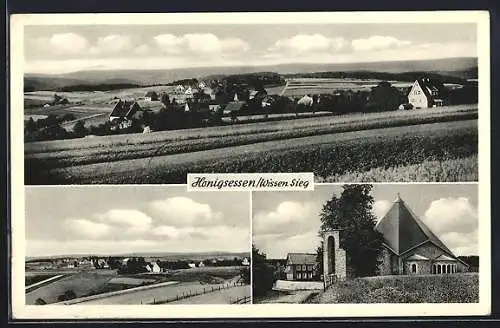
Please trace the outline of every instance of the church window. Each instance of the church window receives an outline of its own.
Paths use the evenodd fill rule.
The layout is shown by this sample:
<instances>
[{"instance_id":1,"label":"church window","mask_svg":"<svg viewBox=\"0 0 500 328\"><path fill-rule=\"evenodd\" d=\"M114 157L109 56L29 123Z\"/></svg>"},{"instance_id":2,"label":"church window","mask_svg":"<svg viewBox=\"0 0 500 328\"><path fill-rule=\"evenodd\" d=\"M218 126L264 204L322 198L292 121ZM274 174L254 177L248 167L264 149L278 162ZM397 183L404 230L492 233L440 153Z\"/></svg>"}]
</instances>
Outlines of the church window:
<instances>
[{"instance_id":1,"label":"church window","mask_svg":"<svg viewBox=\"0 0 500 328\"><path fill-rule=\"evenodd\" d=\"M413 263L411 265L411 272L413 273L417 273L417 264Z\"/></svg>"}]
</instances>

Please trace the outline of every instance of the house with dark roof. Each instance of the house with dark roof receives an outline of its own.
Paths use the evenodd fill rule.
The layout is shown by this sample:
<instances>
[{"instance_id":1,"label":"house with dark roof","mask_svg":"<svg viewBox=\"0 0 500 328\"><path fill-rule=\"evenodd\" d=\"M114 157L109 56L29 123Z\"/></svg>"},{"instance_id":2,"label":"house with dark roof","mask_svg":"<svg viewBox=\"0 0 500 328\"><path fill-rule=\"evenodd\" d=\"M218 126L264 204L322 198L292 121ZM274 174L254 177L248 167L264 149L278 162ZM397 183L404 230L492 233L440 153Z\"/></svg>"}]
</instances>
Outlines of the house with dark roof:
<instances>
[{"instance_id":1,"label":"house with dark roof","mask_svg":"<svg viewBox=\"0 0 500 328\"><path fill-rule=\"evenodd\" d=\"M150 91L152 90L148 91L147 91L144 97L146 101L158 101L159 99L159 98L158 94L154 91Z\"/></svg>"},{"instance_id":2,"label":"house with dark roof","mask_svg":"<svg viewBox=\"0 0 500 328\"><path fill-rule=\"evenodd\" d=\"M437 107L443 106L445 101L444 88L443 84L438 81L427 78L416 79L408 95L408 103L412 105L415 109Z\"/></svg>"},{"instance_id":3,"label":"house with dark roof","mask_svg":"<svg viewBox=\"0 0 500 328\"><path fill-rule=\"evenodd\" d=\"M139 104L135 101L125 101L119 100L116 104L109 116L109 120L112 126L122 129L130 127L132 124L132 120L140 114L142 113L142 109Z\"/></svg>"},{"instance_id":4,"label":"house with dark roof","mask_svg":"<svg viewBox=\"0 0 500 328\"><path fill-rule=\"evenodd\" d=\"M380 256L381 262L379 268L380 275L411 275L434 274L451 274L459 272L466 272L469 266L464 262L456 257L453 253L411 210L398 194L398 195L392 206L383 218L375 225L375 230L379 231L383 235L384 239L383 250Z\"/></svg>"},{"instance_id":5,"label":"house with dark roof","mask_svg":"<svg viewBox=\"0 0 500 328\"><path fill-rule=\"evenodd\" d=\"M312 253L290 253L287 255L285 272L287 280L311 280L315 279L317 267L316 254Z\"/></svg>"}]
</instances>

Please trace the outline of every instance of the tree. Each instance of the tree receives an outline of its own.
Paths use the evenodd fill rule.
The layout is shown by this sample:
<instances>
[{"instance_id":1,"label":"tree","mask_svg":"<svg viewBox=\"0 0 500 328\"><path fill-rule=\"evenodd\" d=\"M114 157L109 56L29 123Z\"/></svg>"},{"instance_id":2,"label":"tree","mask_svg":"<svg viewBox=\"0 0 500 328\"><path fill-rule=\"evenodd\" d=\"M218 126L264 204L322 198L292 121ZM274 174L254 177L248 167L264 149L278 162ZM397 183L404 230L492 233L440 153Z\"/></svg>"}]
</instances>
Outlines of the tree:
<instances>
[{"instance_id":1,"label":"tree","mask_svg":"<svg viewBox=\"0 0 500 328\"><path fill-rule=\"evenodd\" d=\"M323 272L323 243L322 241L318 247L317 246L316 253L316 263L318 264L316 272L316 278L320 278L319 277Z\"/></svg>"},{"instance_id":2,"label":"tree","mask_svg":"<svg viewBox=\"0 0 500 328\"><path fill-rule=\"evenodd\" d=\"M363 184L357 185L344 185L340 197L334 196L324 204L320 216L321 221L320 234L330 229L341 229L340 245L345 249L347 257L347 267L351 269L354 276L371 276L377 274L379 262L379 256L382 249L383 238L382 234L374 229L376 221L376 219L372 211L374 200L370 193L372 189L372 185Z\"/></svg>"},{"instance_id":3,"label":"tree","mask_svg":"<svg viewBox=\"0 0 500 328\"><path fill-rule=\"evenodd\" d=\"M274 279L273 269L266 262L266 253L261 253L259 249L252 245L252 269L253 281L252 286L253 296L256 297L265 295L268 291L272 290Z\"/></svg>"},{"instance_id":4,"label":"tree","mask_svg":"<svg viewBox=\"0 0 500 328\"><path fill-rule=\"evenodd\" d=\"M27 133L29 133L33 132L37 130L37 125L32 117L30 117L26 124L25 129Z\"/></svg>"},{"instance_id":5,"label":"tree","mask_svg":"<svg viewBox=\"0 0 500 328\"><path fill-rule=\"evenodd\" d=\"M398 90L394 87L387 81L381 81L376 87L372 88L370 95L370 101L371 105L377 110L381 111L385 111L397 109L400 103L401 95Z\"/></svg>"},{"instance_id":6,"label":"tree","mask_svg":"<svg viewBox=\"0 0 500 328\"><path fill-rule=\"evenodd\" d=\"M84 125L81 121L77 121L74 126L73 128L73 132L76 137L81 138L79 137L84 137L88 132Z\"/></svg>"},{"instance_id":7,"label":"tree","mask_svg":"<svg viewBox=\"0 0 500 328\"><path fill-rule=\"evenodd\" d=\"M169 95L167 93L163 93L161 96L161 103L165 105L166 106L170 104L170 102Z\"/></svg>"}]
</instances>

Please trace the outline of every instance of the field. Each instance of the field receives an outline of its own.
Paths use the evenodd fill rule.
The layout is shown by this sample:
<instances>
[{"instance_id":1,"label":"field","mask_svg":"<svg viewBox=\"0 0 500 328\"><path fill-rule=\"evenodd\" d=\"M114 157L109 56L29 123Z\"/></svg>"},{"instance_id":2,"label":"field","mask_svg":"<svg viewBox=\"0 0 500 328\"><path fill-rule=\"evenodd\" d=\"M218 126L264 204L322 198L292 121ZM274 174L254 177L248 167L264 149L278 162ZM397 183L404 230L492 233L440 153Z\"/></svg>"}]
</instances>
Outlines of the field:
<instances>
[{"instance_id":1,"label":"field","mask_svg":"<svg viewBox=\"0 0 500 328\"><path fill-rule=\"evenodd\" d=\"M311 303L475 303L479 302L479 278L478 274L472 274L439 275L415 276L395 276L360 278L336 283L324 292L315 297L310 300Z\"/></svg>"},{"instance_id":2,"label":"field","mask_svg":"<svg viewBox=\"0 0 500 328\"><path fill-rule=\"evenodd\" d=\"M41 274L37 275L29 275L25 276L25 286L29 286L47 279L57 276L57 274Z\"/></svg>"},{"instance_id":3,"label":"field","mask_svg":"<svg viewBox=\"0 0 500 328\"><path fill-rule=\"evenodd\" d=\"M49 284L45 285L26 294L26 305L34 305L36 301L39 298L43 299L46 303L54 303L58 301L58 297L66 292L66 291L71 290L75 293L77 297L82 297L92 292L92 290L100 288L108 282L108 281L116 276L116 272L111 270L98 270L94 271L84 271L68 276Z\"/></svg>"},{"instance_id":4,"label":"field","mask_svg":"<svg viewBox=\"0 0 500 328\"><path fill-rule=\"evenodd\" d=\"M213 128L204 128L143 134L124 135L31 143L25 145L26 184L63 183L185 183L186 172L269 172L314 171L319 179L350 173L355 166L361 173L378 168L386 169L418 164L427 161L443 161L459 159L477 154L477 106L458 106L454 107L417 111L404 111L299 119L291 121L257 123Z\"/></svg>"},{"instance_id":5,"label":"field","mask_svg":"<svg viewBox=\"0 0 500 328\"><path fill-rule=\"evenodd\" d=\"M172 275L164 279L172 284L155 287L153 285L146 289L141 289L134 291L120 293L102 298L94 298L77 303L80 304L150 304L175 300L184 296L182 295L193 295L205 292L218 293L224 290L228 287L238 283L241 267L204 267L198 268L179 270L175 271ZM234 300L244 291L239 287L231 287L226 290L237 288L235 291L228 292L224 291L223 294L227 300ZM139 277L150 277L153 275L132 275L136 279ZM221 298L215 298L211 303L216 302L217 299L222 303L226 303ZM190 297L181 302L189 303Z\"/></svg>"},{"instance_id":6,"label":"field","mask_svg":"<svg viewBox=\"0 0 500 328\"><path fill-rule=\"evenodd\" d=\"M335 94L336 92L348 90L357 91L370 91L372 87L374 87L383 80L369 79L364 80L360 79L353 79L347 78L343 79L339 78L294 78L287 80L287 85L265 89L270 94L279 94L285 96L301 97L305 94ZM414 82L388 81L394 86L400 88L406 88L412 85Z\"/></svg>"}]
</instances>

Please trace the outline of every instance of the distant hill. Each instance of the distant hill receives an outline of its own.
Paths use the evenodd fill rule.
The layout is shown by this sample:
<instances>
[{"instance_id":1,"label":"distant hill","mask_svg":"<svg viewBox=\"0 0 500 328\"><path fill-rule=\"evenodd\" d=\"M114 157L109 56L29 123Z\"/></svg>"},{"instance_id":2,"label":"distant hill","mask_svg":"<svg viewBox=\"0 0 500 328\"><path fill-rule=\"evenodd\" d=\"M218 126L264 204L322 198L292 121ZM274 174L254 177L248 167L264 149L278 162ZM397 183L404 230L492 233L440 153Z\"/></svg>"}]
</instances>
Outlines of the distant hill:
<instances>
[{"instance_id":1,"label":"distant hill","mask_svg":"<svg viewBox=\"0 0 500 328\"><path fill-rule=\"evenodd\" d=\"M429 60L360 63L334 64L315 64L303 63L266 66L211 67L203 67L149 70L103 70L81 71L65 74L53 75L31 74L25 74L25 88L31 88L35 90L56 90L62 87L76 85L105 84L129 84L144 85L167 84L177 80L192 78L204 79L208 77L224 76L236 74L244 74L260 72L273 72L281 74L289 74L323 72L344 72L347 76L349 72L356 72L365 71L387 73L418 72L426 72L446 75L466 79L477 78L477 58L456 58Z\"/></svg>"},{"instance_id":2,"label":"distant hill","mask_svg":"<svg viewBox=\"0 0 500 328\"><path fill-rule=\"evenodd\" d=\"M249 257L250 252L233 252L213 251L210 252L188 252L184 253L180 252L143 252L133 253L111 254L97 254L99 253L91 254L93 253L85 254L74 254L56 255L46 256L26 257L26 260L57 259L58 258L78 258L94 256L103 257L113 256L118 257L146 257L151 258L178 259L205 258L222 257L226 258L243 257Z\"/></svg>"}]
</instances>

